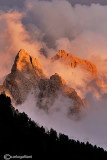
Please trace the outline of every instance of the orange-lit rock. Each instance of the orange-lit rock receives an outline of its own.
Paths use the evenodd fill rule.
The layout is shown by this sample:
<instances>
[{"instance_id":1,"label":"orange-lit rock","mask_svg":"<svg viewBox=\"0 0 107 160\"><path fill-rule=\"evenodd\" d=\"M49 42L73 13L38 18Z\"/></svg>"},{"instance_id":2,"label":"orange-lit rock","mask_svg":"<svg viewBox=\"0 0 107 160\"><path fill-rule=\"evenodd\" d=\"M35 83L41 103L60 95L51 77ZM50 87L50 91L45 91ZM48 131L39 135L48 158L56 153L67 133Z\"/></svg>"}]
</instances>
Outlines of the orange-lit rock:
<instances>
[{"instance_id":1,"label":"orange-lit rock","mask_svg":"<svg viewBox=\"0 0 107 160\"><path fill-rule=\"evenodd\" d=\"M16 102L18 104L23 103L26 99L26 98L30 91L38 85L38 82L40 79L45 77L45 73L43 72L42 67L37 59L32 57L27 53L26 54L25 50L21 49L17 55L15 59L14 63L11 70L11 73L8 75L7 76L3 84L3 87L10 92L11 95Z\"/></svg>"},{"instance_id":2,"label":"orange-lit rock","mask_svg":"<svg viewBox=\"0 0 107 160\"><path fill-rule=\"evenodd\" d=\"M25 50L21 49L17 55L15 59L14 63L11 70L11 73L7 75L4 81L2 86L0 86L0 91L3 92L4 92L10 96L16 104L22 104L27 98L30 92L33 92L33 96L35 97L37 104L38 107L43 109L47 111L53 105L55 101L57 101L58 96L62 96L67 98L67 101L69 98L70 104L68 109L71 113L78 112L79 112L84 105L84 104L83 100L79 97L76 91L72 88L68 87L64 79L57 73L56 73L49 78L51 79L48 79L43 71L42 67L37 59L30 56ZM65 58L66 58L65 52L64 54Z\"/></svg>"},{"instance_id":3,"label":"orange-lit rock","mask_svg":"<svg viewBox=\"0 0 107 160\"><path fill-rule=\"evenodd\" d=\"M21 49L17 55L14 62L11 72L14 73L16 71L27 72L27 73L31 72L35 74L36 76L41 78L45 76L45 72L44 74L42 67L39 62L38 59L31 56L23 49Z\"/></svg>"},{"instance_id":4,"label":"orange-lit rock","mask_svg":"<svg viewBox=\"0 0 107 160\"><path fill-rule=\"evenodd\" d=\"M66 53L66 51L64 50L59 50L58 54L57 54L53 57L51 58L53 62L57 60L58 60L66 65L71 66L69 67L75 68L76 66L80 66L87 71L90 72L93 77L96 77L97 75L97 70L96 66L92 63L90 61L81 59L76 57L72 54L70 53Z\"/></svg>"}]
</instances>

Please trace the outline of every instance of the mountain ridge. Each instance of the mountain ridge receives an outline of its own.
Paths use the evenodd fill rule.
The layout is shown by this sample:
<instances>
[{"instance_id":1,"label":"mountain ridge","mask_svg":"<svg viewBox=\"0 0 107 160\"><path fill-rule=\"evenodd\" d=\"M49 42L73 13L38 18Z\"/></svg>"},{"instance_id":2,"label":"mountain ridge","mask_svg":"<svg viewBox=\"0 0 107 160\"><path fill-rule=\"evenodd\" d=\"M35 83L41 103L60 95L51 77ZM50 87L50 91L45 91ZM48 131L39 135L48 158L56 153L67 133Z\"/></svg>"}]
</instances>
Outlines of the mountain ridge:
<instances>
[{"instance_id":1,"label":"mountain ridge","mask_svg":"<svg viewBox=\"0 0 107 160\"><path fill-rule=\"evenodd\" d=\"M33 89L33 93L37 102L37 106L45 110L49 110L50 106L52 106L56 100L59 94L70 99L71 105L69 106L69 110L73 113L75 113L81 110L84 105L84 100L80 98L76 91L72 88L68 86L67 85L64 79L57 73L56 73L48 78L47 77L42 68L41 64L40 64L38 59L31 56L23 49L20 49L20 50L16 56L15 59L14 63L11 70L11 73L7 75L3 83L3 86L1 86L1 92L5 92L9 94L8 95L10 94L10 97L14 100L16 104L21 104L25 102L29 94Z\"/></svg>"},{"instance_id":2,"label":"mountain ridge","mask_svg":"<svg viewBox=\"0 0 107 160\"><path fill-rule=\"evenodd\" d=\"M67 66L70 66L72 68L76 68L78 66L82 67L82 68L90 73L91 73L91 74L94 79L97 75L97 69L95 65L91 62L87 60L81 59L74 56L73 54L69 53L68 53L64 50L59 50L59 51L56 55L51 58L51 60L52 62L59 61Z\"/></svg>"}]
</instances>

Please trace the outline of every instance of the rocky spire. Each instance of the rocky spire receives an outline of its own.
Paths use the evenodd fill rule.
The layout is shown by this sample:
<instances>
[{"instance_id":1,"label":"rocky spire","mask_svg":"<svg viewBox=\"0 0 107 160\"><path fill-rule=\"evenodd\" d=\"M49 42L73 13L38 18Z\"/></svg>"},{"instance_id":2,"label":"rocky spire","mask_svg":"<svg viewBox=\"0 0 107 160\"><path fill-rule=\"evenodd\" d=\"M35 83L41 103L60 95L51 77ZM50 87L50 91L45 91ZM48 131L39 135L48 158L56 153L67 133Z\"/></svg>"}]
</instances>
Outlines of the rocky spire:
<instances>
[{"instance_id":1,"label":"rocky spire","mask_svg":"<svg viewBox=\"0 0 107 160\"><path fill-rule=\"evenodd\" d=\"M43 71L42 67L37 59L31 56L23 49L21 49L16 56L14 63L12 67L11 72L6 78L3 84L3 88L5 88L5 90L8 90L13 98L16 102L17 104L22 103L25 101L27 96L32 89L36 88L37 85L41 78L45 78L46 77L44 72Z\"/></svg>"},{"instance_id":2,"label":"rocky spire","mask_svg":"<svg viewBox=\"0 0 107 160\"><path fill-rule=\"evenodd\" d=\"M57 73L56 73L49 78L51 79L42 79L40 80L38 85L40 90L37 100L37 106L39 106L39 107L44 109L44 110L48 111L48 110L53 104L58 97L60 94L60 96L63 95L65 97L69 98L70 102L71 100L71 105L69 107L71 113L76 113L80 111L84 105L84 101L79 97L77 93L74 89L67 86L65 80Z\"/></svg>"},{"instance_id":3,"label":"rocky spire","mask_svg":"<svg viewBox=\"0 0 107 160\"><path fill-rule=\"evenodd\" d=\"M57 60L58 60L62 63L64 63L64 64L73 68L77 68L75 67L80 66L85 70L91 73L92 76L95 77L97 76L97 69L95 65L91 62L87 60L81 59L76 57L72 54L70 53L66 53L66 51L64 50L59 50L59 51L55 56L51 58L52 62L53 62Z\"/></svg>"},{"instance_id":4,"label":"rocky spire","mask_svg":"<svg viewBox=\"0 0 107 160\"><path fill-rule=\"evenodd\" d=\"M41 78L45 76L45 74L42 69L42 67L39 62L38 59L31 56L23 49L20 49L20 50L17 55L16 57L13 65L11 71L13 73L17 71L25 72L29 73L27 72L34 72L37 76Z\"/></svg>"}]
</instances>

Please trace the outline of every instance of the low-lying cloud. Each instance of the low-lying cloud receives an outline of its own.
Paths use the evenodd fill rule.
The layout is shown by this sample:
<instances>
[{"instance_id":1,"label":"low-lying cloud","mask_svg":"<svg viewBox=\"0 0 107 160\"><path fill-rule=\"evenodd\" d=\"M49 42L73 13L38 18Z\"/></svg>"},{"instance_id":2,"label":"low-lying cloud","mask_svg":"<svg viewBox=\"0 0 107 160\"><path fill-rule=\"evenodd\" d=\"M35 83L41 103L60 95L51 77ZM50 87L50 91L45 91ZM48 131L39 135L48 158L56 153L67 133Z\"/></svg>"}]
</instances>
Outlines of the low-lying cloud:
<instances>
[{"instance_id":1,"label":"low-lying cloud","mask_svg":"<svg viewBox=\"0 0 107 160\"><path fill-rule=\"evenodd\" d=\"M107 133L107 129L106 125L107 119L106 113L107 115L106 100L106 96L99 100L95 98L92 94L93 93L88 93L86 97L90 103L90 105L83 109L80 114L76 116L75 114L72 118L72 116L68 117L68 108L71 102L67 99L62 96L59 96L58 99L56 99L55 103L51 106L49 111L47 114L43 109L39 109L36 105L35 97L31 94L28 97L27 101L23 104L21 106L17 106L20 112L26 112L29 116L29 117L40 125L42 125L47 129L54 128L59 133L63 133L76 140L78 140L86 142L88 141L94 145L96 145L100 147L103 147L106 151L107 149L107 136L106 138Z\"/></svg>"}]
</instances>

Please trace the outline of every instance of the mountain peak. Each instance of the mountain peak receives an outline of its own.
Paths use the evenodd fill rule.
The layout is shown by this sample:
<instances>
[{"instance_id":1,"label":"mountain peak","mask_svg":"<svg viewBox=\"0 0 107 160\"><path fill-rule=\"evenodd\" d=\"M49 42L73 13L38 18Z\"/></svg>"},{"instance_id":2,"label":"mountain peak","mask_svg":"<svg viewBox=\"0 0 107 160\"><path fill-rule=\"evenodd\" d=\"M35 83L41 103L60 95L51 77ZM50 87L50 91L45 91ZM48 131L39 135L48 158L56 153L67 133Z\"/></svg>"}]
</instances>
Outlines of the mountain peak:
<instances>
[{"instance_id":1,"label":"mountain peak","mask_svg":"<svg viewBox=\"0 0 107 160\"><path fill-rule=\"evenodd\" d=\"M24 55L28 55L28 54L25 50L21 48L18 53L18 54L22 55L20 54Z\"/></svg>"},{"instance_id":2,"label":"mountain peak","mask_svg":"<svg viewBox=\"0 0 107 160\"><path fill-rule=\"evenodd\" d=\"M20 49L20 50L17 55L16 57L13 65L11 71L13 73L17 71L26 72L35 72L37 76L43 77L44 75L45 77L44 71L43 73L42 66L40 64L38 59L31 56L23 49Z\"/></svg>"},{"instance_id":3,"label":"mountain peak","mask_svg":"<svg viewBox=\"0 0 107 160\"><path fill-rule=\"evenodd\" d=\"M66 83L64 79L62 79L62 77L57 73L56 73L50 77L51 82L52 80L56 82L58 84L65 85Z\"/></svg>"},{"instance_id":4,"label":"mountain peak","mask_svg":"<svg viewBox=\"0 0 107 160\"><path fill-rule=\"evenodd\" d=\"M37 86L41 78L45 78L46 76L44 72L43 71L42 67L39 62L38 59L31 56L23 49L21 49L16 56L14 63L11 70L11 73L6 76L6 78L3 83L3 88L4 86L5 90L8 90L10 94L16 102L18 104L19 104L25 101L26 98L30 91Z\"/></svg>"},{"instance_id":5,"label":"mountain peak","mask_svg":"<svg viewBox=\"0 0 107 160\"><path fill-rule=\"evenodd\" d=\"M57 60L59 60L59 61L67 66L70 66L72 68L76 68L78 66L82 67L83 69L89 72L90 72L93 77L96 77L97 73L97 69L95 65L91 62L87 60L81 59L74 56L73 54L69 53L68 53L64 50L59 50L59 51L55 56L51 58L52 62L53 62Z\"/></svg>"},{"instance_id":6,"label":"mountain peak","mask_svg":"<svg viewBox=\"0 0 107 160\"><path fill-rule=\"evenodd\" d=\"M27 61L27 57L28 59L30 55L23 49L20 49L17 55L16 55L14 63L17 63L17 61L22 59L25 58L26 58Z\"/></svg>"},{"instance_id":7,"label":"mountain peak","mask_svg":"<svg viewBox=\"0 0 107 160\"><path fill-rule=\"evenodd\" d=\"M14 63L12 67L11 72L13 73L18 70L20 71L23 70L23 65L28 62L29 64L29 60L30 56L24 49L20 49L18 53L15 58Z\"/></svg>"},{"instance_id":8,"label":"mountain peak","mask_svg":"<svg viewBox=\"0 0 107 160\"><path fill-rule=\"evenodd\" d=\"M66 57L67 55L66 51L64 50L59 50L57 55L60 57Z\"/></svg>"},{"instance_id":9,"label":"mountain peak","mask_svg":"<svg viewBox=\"0 0 107 160\"><path fill-rule=\"evenodd\" d=\"M69 105L70 109L70 113L76 113L80 111L84 105L84 104L83 100L79 97L77 93L74 89L69 87L68 85L67 87L65 80L57 73L56 73L49 78L51 79L42 79L40 80L38 85L39 87L40 92L39 93L37 101L37 106L38 104L39 108L44 108L47 112L48 110L51 106L52 106L55 101L56 98L58 98L58 95L63 96L69 98L69 99L71 102L70 107Z\"/></svg>"}]
</instances>

